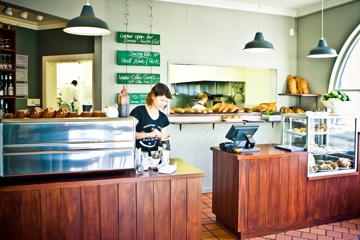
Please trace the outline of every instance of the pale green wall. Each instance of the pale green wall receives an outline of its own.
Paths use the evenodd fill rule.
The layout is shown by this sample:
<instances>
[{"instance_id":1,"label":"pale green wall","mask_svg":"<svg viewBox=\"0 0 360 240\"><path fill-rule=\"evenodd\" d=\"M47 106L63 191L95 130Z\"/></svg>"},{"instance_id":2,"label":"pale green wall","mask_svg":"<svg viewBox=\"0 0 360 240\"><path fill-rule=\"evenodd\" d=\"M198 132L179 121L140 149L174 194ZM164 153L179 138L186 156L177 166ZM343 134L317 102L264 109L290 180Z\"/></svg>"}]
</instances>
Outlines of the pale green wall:
<instances>
[{"instance_id":1,"label":"pale green wall","mask_svg":"<svg viewBox=\"0 0 360 240\"><path fill-rule=\"evenodd\" d=\"M290 17L267 15L262 15L262 29L266 38L274 44L276 51L272 53L260 54L243 53L242 49L247 42L253 39L257 29L258 15L254 13L224 9L162 2L154 2L153 13L154 17L153 24L153 32L161 34L161 46L153 46L153 51L159 51L161 55L161 66L152 68L154 73L161 73L161 82L167 82L167 62L193 63L207 65L276 68L278 73L278 88L281 92L285 90L285 81L288 74L296 74L296 37L289 36L289 28L295 28L295 19ZM102 60L102 100L103 106L114 104L114 97L121 87L115 83L116 72L125 71L125 67L117 66L115 62L115 54L117 50L125 49L125 45L115 42L115 31L125 31L124 18L124 1L114 0L107 0L106 20L113 33L109 36L103 37ZM136 1L130 1L129 14L130 12L128 31L143 32L149 32L149 12L148 1L142 0ZM128 92L148 92L151 86L137 86L131 85ZM149 51L149 46L139 45L129 45L128 49ZM143 72L149 72L149 67L128 67L128 71ZM287 98L278 98L281 106L289 103Z\"/></svg>"},{"instance_id":2,"label":"pale green wall","mask_svg":"<svg viewBox=\"0 0 360 240\"><path fill-rule=\"evenodd\" d=\"M321 32L321 13L319 12L314 14L297 19L297 49L298 53L297 64L298 74L309 80L311 89L313 92L317 92L322 94L328 91L328 86L335 59L311 59L306 57L309 51L316 46L320 38ZM324 36L329 46L335 49L339 53L343 44L351 33L360 23L360 1L356 1L349 4L344 5L324 11ZM306 105L313 104L313 101L306 101Z\"/></svg>"}]
</instances>

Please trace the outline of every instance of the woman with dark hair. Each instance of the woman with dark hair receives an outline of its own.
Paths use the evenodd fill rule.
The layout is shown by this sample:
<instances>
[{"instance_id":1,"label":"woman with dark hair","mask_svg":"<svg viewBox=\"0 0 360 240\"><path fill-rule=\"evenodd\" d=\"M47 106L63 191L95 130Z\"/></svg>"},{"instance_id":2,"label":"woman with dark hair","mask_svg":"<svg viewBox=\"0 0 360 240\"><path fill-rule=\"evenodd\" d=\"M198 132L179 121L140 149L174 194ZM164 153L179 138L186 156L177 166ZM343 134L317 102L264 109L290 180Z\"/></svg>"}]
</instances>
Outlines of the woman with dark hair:
<instances>
[{"instance_id":1,"label":"woman with dark hair","mask_svg":"<svg viewBox=\"0 0 360 240\"><path fill-rule=\"evenodd\" d=\"M136 131L135 135L136 141L136 148L141 148L141 150L147 152L156 151L158 147L158 143L166 139L167 137L166 132L166 128L169 124L169 121L166 115L162 111L166 106L168 102L171 98L171 93L168 87L164 84L158 82L151 90L147 96L145 105L138 106L130 112L130 116L136 117Z\"/></svg>"}]
</instances>

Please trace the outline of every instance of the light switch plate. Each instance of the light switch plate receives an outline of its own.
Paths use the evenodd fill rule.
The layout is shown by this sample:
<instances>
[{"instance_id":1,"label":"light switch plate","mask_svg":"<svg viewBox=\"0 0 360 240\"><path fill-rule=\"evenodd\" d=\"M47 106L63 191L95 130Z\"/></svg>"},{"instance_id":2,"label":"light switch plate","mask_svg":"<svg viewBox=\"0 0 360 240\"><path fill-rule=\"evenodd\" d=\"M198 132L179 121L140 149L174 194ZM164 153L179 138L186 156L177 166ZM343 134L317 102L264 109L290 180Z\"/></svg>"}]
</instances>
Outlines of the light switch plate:
<instances>
[{"instance_id":1,"label":"light switch plate","mask_svg":"<svg viewBox=\"0 0 360 240\"><path fill-rule=\"evenodd\" d=\"M40 99L27 99L27 106L40 106Z\"/></svg>"},{"instance_id":2,"label":"light switch plate","mask_svg":"<svg viewBox=\"0 0 360 240\"><path fill-rule=\"evenodd\" d=\"M290 28L289 31L290 36L294 36L295 35L295 31L294 28Z\"/></svg>"}]
</instances>

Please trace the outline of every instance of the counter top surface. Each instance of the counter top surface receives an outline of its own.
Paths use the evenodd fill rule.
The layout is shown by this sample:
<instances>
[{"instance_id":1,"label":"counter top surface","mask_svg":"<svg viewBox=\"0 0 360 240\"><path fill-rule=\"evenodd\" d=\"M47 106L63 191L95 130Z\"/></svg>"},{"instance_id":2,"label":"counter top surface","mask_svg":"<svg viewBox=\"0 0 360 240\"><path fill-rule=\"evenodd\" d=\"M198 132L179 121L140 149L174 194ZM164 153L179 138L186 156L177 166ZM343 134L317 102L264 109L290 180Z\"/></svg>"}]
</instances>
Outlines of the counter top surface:
<instances>
[{"instance_id":1,"label":"counter top surface","mask_svg":"<svg viewBox=\"0 0 360 240\"><path fill-rule=\"evenodd\" d=\"M290 156L299 155L307 155L307 152L290 152L283 150L274 148L276 147L274 146L278 144L259 144L261 145L256 145L257 148L261 148L259 152L235 153L230 153L223 151L218 147L211 147L211 150L216 151L220 151L226 154L231 154L237 156L238 160L245 159L256 159L261 156L261 157L268 156L277 156L281 155L282 156L286 155Z\"/></svg>"},{"instance_id":2,"label":"counter top surface","mask_svg":"<svg viewBox=\"0 0 360 240\"><path fill-rule=\"evenodd\" d=\"M161 174L152 170L144 171L144 173L140 175L136 175L134 169L130 170L115 170L98 172L76 173L53 174L49 175L43 175L22 177L4 178L0 179L0 190L6 190L6 188L10 188L18 186L25 186L29 187L31 185L35 186L41 184L45 185L48 184L54 185L55 184L59 184L59 186L75 184L80 181L92 185L92 182L96 182L98 185L100 181L105 184L115 182L149 181L176 178L203 177L204 173L199 169L184 160L176 158L178 159L171 159L171 164L177 164L177 171L173 174Z\"/></svg>"}]
</instances>

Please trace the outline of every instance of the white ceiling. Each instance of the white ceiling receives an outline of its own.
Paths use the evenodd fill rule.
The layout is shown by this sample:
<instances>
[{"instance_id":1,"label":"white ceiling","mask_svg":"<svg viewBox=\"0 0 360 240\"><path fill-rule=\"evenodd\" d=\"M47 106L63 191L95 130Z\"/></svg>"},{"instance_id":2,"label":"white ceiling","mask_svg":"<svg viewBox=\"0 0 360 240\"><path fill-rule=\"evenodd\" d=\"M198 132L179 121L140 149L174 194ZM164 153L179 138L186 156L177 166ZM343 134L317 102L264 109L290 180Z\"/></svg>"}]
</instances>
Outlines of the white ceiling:
<instances>
[{"instance_id":1,"label":"white ceiling","mask_svg":"<svg viewBox=\"0 0 360 240\"><path fill-rule=\"evenodd\" d=\"M270 14L288 16L295 17L299 17L307 15L321 10L321 0L260 0L260 12ZM246 11L257 12L259 0L156 0L158 1L178 3L197 5L203 6L214 7ZM325 9L333 7L354 1L355 0L324 0L324 7Z\"/></svg>"}]
</instances>

